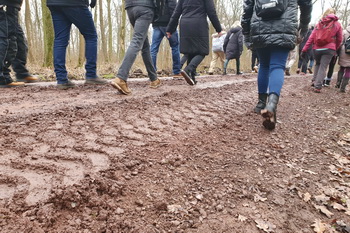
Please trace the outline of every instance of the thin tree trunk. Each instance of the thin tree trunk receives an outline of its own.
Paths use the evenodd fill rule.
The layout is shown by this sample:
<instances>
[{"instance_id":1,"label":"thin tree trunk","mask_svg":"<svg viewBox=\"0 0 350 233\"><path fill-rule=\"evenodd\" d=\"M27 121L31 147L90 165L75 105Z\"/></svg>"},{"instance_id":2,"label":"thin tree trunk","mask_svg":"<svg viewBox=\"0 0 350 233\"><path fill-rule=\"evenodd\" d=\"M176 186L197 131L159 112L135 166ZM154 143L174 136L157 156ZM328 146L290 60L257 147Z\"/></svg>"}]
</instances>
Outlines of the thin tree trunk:
<instances>
[{"instance_id":1,"label":"thin tree trunk","mask_svg":"<svg viewBox=\"0 0 350 233\"><path fill-rule=\"evenodd\" d=\"M122 0L121 8L120 13L121 11L121 21L120 26L118 30L119 33L118 38L118 60L120 61L124 58L125 54L125 47L126 41L125 43L126 37L126 12L124 8L125 8L125 0Z\"/></svg>"},{"instance_id":2,"label":"thin tree trunk","mask_svg":"<svg viewBox=\"0 0 350 233\"><path fill-rule=\"evenodd\" d=\"M53 63L53 51L54 33L53 26L50 12L46 5L46 0L41 0L42 6L42 19L43 23L44 39L44 61L43 66L46 67L51 67Z\"/></svg>"},{"instance_id":3,"label":"thin tree trunk","mask_svg":"<svg viewBox=\"0 0 350 233\"><path fill-rule=\"evenodd\" d=\"M29 51L28 49L28 57L29 61L34 61L34 57L32 52L33 50L33 46L32 27L32 23L30 7L29 0L25 0L25 22L26 32L28 44Z\"/></svg>"},{"instance_id":4,"label":"thin tree trunk","mask_svg":"<svg viewBox=\"0 0 350 233\"><path fill-rule=\"evenodd\" d=\"M81 35L83 34L79 34L79 54L77 67L83 67L85 60L85 40L83 36Z\"/></svg>"},{"instance_id":5,"label":"thin tree trunk","mask_svg":"<svg viewBox=\"0 0 350 233\"><path fill-rule=\"evenodd\" d=\"M99 0L99 10L100 16L99 14L100 20L100 26L101 38L102 54L104 58L104 61L107 62L109 61L108 57L107 48L107 43L105 29L103 13L103 9L102 0Z\"/></svg>"},{"instance_id":6,"label":"thin tree trunk","mask_svg":"<svg viewBox=\"0 0 350 233\"><path fill-rule=\"evenodd\" d=\"M108 55L109 61L111 61L113 53L113 35L112 20L111 11L112 13L111 4L111 0L107 0L108 19Z\"/></svg>"}]
</instances>

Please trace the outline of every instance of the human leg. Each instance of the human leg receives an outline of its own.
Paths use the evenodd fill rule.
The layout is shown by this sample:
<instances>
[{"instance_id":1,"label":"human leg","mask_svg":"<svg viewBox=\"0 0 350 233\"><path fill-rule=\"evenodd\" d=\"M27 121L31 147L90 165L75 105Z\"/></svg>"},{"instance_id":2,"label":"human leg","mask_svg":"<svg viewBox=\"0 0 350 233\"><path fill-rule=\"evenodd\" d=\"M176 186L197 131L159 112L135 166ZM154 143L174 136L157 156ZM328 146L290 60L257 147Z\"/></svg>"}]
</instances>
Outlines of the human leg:
<instances>
[{"instance_id":1,"label":"human leg","mask_svg":"<svg viewBox=\"0 0 350 233\"><path fill-rule=\"evenodd\" d=\"M212 59L210 65L209 72L208 70L209 74L213 74L214 70L214 67L216 67L217 62L219 58L219 56L217 52L212 52Z\"/></svg>"},{"instance_id":2,"label":"human leg","mask_svg":"<svg viewBox=\"0 0 350 233\"><path fill-rule=\"evenodd\" d=\"M227 73L227 67L230 60L231 59L225 59L224 66L224 70L223 75L226 75Z\"/></svg>"},{"instance_id":3,"label":"human leg","mask_svg":"<svg viewBox=\"0 0 350 233\"><path fill-rule=\"evenodd\" d=\"M327 67L328 67L333 56L335 52L334 50L316 50L315 53L316 64L315 69L315 84L314 82L315 90L318 92L322 87L323 81L326 74Z\"/></svg>"},{"instance_id":4,"label":"human leg","mask_svg":"<svg viewBox=\"0 0 350 233\"><path fill-rule=\"evenodd\" d=\"M148 36L146 36L142 49L141 53L142 57L144 63L149 77L152 82L158 79L157 76L156 71L153 64L151 56L149 40L148 41Z\"/></svg>"},{"instance_id":5,"label":"human leg","mask_svg":"<svg viewBox=\"0 0 350 233\"><path fill-rule=\"evenodd\" d=\"M158 55L160 45L164 36L164 35L160 29L160 27L153 27L152 41L151 48L151 55L153 64L155 69L157 70L157 53Z\"/></svg>"},{"instance_id":6,"label":"human leg","mask_svg":"<svg viewBox=\"0 0 350 233\"><path fill-rule=\"evenodd\" d=\"M340 88L340 84L341 85L344 74L345 67L340 66L340 68L337 75L337 81L335 87L336 88Z\"/></svg>"},{"instance_id":7,"label":"human leg","mask_svg":"<svg viewBox=\"0 0 350 233\"><path fill-rule=\"evenodd\" d=\"M181 65L180 57L179 40L179 36L177 30L176 32L172 34L172 36L168 39L172 50L173 71L173 74L179 74L182 66ZM164 29L164 33L165 31L167 29Z\"/></svg>"},{"instance_id":8,"label":"human leg","mask_svg":"<svg viewBox=\"0 0 350 233\"><path fill-rule=\"evenodd\" d=\"M350 77L350 67L346 67L344 70L344 74L340 87L340 92L345 92L346 86L348 85Z\"/></svg>"},{"instance_id":9,"label":"human leg","mask_svg":"<svg viewBox=\"0 0 350 233\"><path fill-rule=\"evenodd\" d=\"M236 74L239 75L243 74L240 70L240 58L236 58L236 70L237 68Z\"/></svg>"}]
</instances>

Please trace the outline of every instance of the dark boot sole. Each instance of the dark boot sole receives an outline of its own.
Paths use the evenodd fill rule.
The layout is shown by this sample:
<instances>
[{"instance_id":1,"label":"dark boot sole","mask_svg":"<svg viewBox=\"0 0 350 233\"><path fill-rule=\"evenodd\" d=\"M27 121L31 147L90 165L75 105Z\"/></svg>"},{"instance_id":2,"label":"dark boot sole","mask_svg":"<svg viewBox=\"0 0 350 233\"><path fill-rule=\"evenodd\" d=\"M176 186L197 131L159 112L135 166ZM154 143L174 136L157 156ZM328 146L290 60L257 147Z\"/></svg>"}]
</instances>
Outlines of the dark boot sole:
<instances>
[{"instance_id":1,"label":"dark boot sole","mask_svg":"<svg viewBox=\"0 0 350 233\"><path fill-rule=\"evenodd\" d=\"M192 86L195 85L194 81L192 79L185 71L181 70L180 74L181 74L184 79L185 79L188 84Z\"/></svg>"},{"instance_id":2,"label":"dark boot sole","mask_svg":"<svg viewBox=\"0 0 350 233\"><path fill-rule=\"evenodd\" d=\"M271 130L275 129L276 124L276 120L274 114L274 113L268 111L268 110L265 109L261 111L261 114L263 118L265 118L264 122L263 120L263 125L266 129Z\"/></svg>"}]
</instances>

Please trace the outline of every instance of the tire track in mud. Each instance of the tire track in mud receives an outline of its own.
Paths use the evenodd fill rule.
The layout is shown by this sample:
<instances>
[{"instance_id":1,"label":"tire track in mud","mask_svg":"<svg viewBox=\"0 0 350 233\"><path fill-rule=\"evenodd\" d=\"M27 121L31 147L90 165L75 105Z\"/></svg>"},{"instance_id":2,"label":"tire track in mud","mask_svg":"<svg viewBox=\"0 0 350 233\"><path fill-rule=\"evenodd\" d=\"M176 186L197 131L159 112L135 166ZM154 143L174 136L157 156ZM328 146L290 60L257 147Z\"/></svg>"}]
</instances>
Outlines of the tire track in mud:
<instances>
[{"instance_id":1,"label":"tire track in mud","mask_svg":"<svg viewBox=\"0 0 350 233\"><path fill-rule=\"evenodd\" d=\"M241 94L242 84L233 84L227 81L216 88L208 88L209 84L205 82L202 87L191 89L191 98L187 98L188 92L161 91L145 98L138 96L122 100L118 95L112 103L98 102L91 106L87 105L83 106L58 105L51 113L32 114L28 116L7 118L11 122L0 124L0 132L2 136L0 143L3 149L0 153L0 187L8 192L0 192L0 202L11 202L15 199L24 199L27 205L34 205L48 199L53 188L71 186L82 181L86 175L93 177L99 176L99 172L107 169L112 165L112 161L116 161L127 156L125 152L129 146L141 146L153 143L171 142L175 140L184 140L191 135L199 133L203 129L213 128L217 125L231 120L231 114L243 114L247 112L246 103L246 96ZM105 91L99 99L110 98L109 91ZM9 180L15 181L20 180L20 184Z\"/></svg>"}]
</instances>

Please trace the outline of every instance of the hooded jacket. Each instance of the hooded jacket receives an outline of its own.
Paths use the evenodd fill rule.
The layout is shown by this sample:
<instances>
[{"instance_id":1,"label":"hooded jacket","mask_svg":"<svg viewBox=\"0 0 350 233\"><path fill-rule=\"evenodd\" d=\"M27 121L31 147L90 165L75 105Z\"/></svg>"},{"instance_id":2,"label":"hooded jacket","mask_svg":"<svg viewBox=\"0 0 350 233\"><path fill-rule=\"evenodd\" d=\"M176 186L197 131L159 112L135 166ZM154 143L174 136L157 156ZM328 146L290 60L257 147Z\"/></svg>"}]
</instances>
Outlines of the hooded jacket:
<instances>
[{"instance_id":1,"label":"hooded jacket","mask_svg":"<svg viewBox=\"0 0 350 233\"><path fill-rule=\"evenodd\" d=\"M346 54L345 51L344 43L346 39L350 36L350 25L348 25L346 29L343 30L343 42L340 48L339 57L339 59L338 64L343 67L350 67L350 54Z\"/></svg>"},{"instance_id":2,"label":"hooded jacket","mask_svg":"<svg viewBox=\"0 0 350 233\"><path fill-rule=\"evenodd\" d=\"M23 0L0 0L0 5L4 5L14 7L20 9L23 2Z\"/></svg>"},{"instance_id":3,"label":"hooded jacket","mask_svg":"<svg viewBox=\"0 0 350 233\"><path fill-rule=\"evenodd\" d=\"M304 47L302 51L307 53L307 51L312 44L314 50L321 49L325 49L338 50L340 46L342 43L342 28L339 22L338 21L338 17L333 14L329 14L322 19L320 23L317 24L314 29ZM332 29L332 36L334 39L333 41L327 44L322 46L318 46L315 42L317 30L321 22L322 22L327 24L331 22L332 21L334 21L334 26Z\"/></svg>"},{"instance_id":4,"label":"hooded jacket","mask_svg":"<svg viewBox=\"0 0 350 233\"><path fill-rule=\"evenodd\" d=\"M290 49L294 49L297 39L298 33L298 29L300 29L303 35L307 32L309 23L311 19L312 4L312 0L286 0L288 5L282 15L276 19L264 20L256 15L255 6L255 0L244 0L243 11L241 22L244 37L247 47L255 49L255 48L274 47L281 47ZM300 9L299 26L298 28L298 5Z\"/></svg>"},{"instance_id":5,"label":"hooded jacket","mask_svg":"<svg viewBox=\"0 0 350 233\"><path fill-rule=\"evenodd\" d=\"M87 6L88 8L89 4L89 0L47 0L47 6Z\"/></svg>"},{"instance_id":6,"label":"hooded jacket","mask_svg":"<svg viewBox=\"0 0 350 233\"><path fill-rule=\"evenodd\" d=\"M224 46L224 50L226 58L226 59L230 60L231 59L236 59L240 58L241 54L243 50L243 39L242 28L240 27L235 27L231 29L230 30L225 37Z\"/></svg>"}]
</instances>

